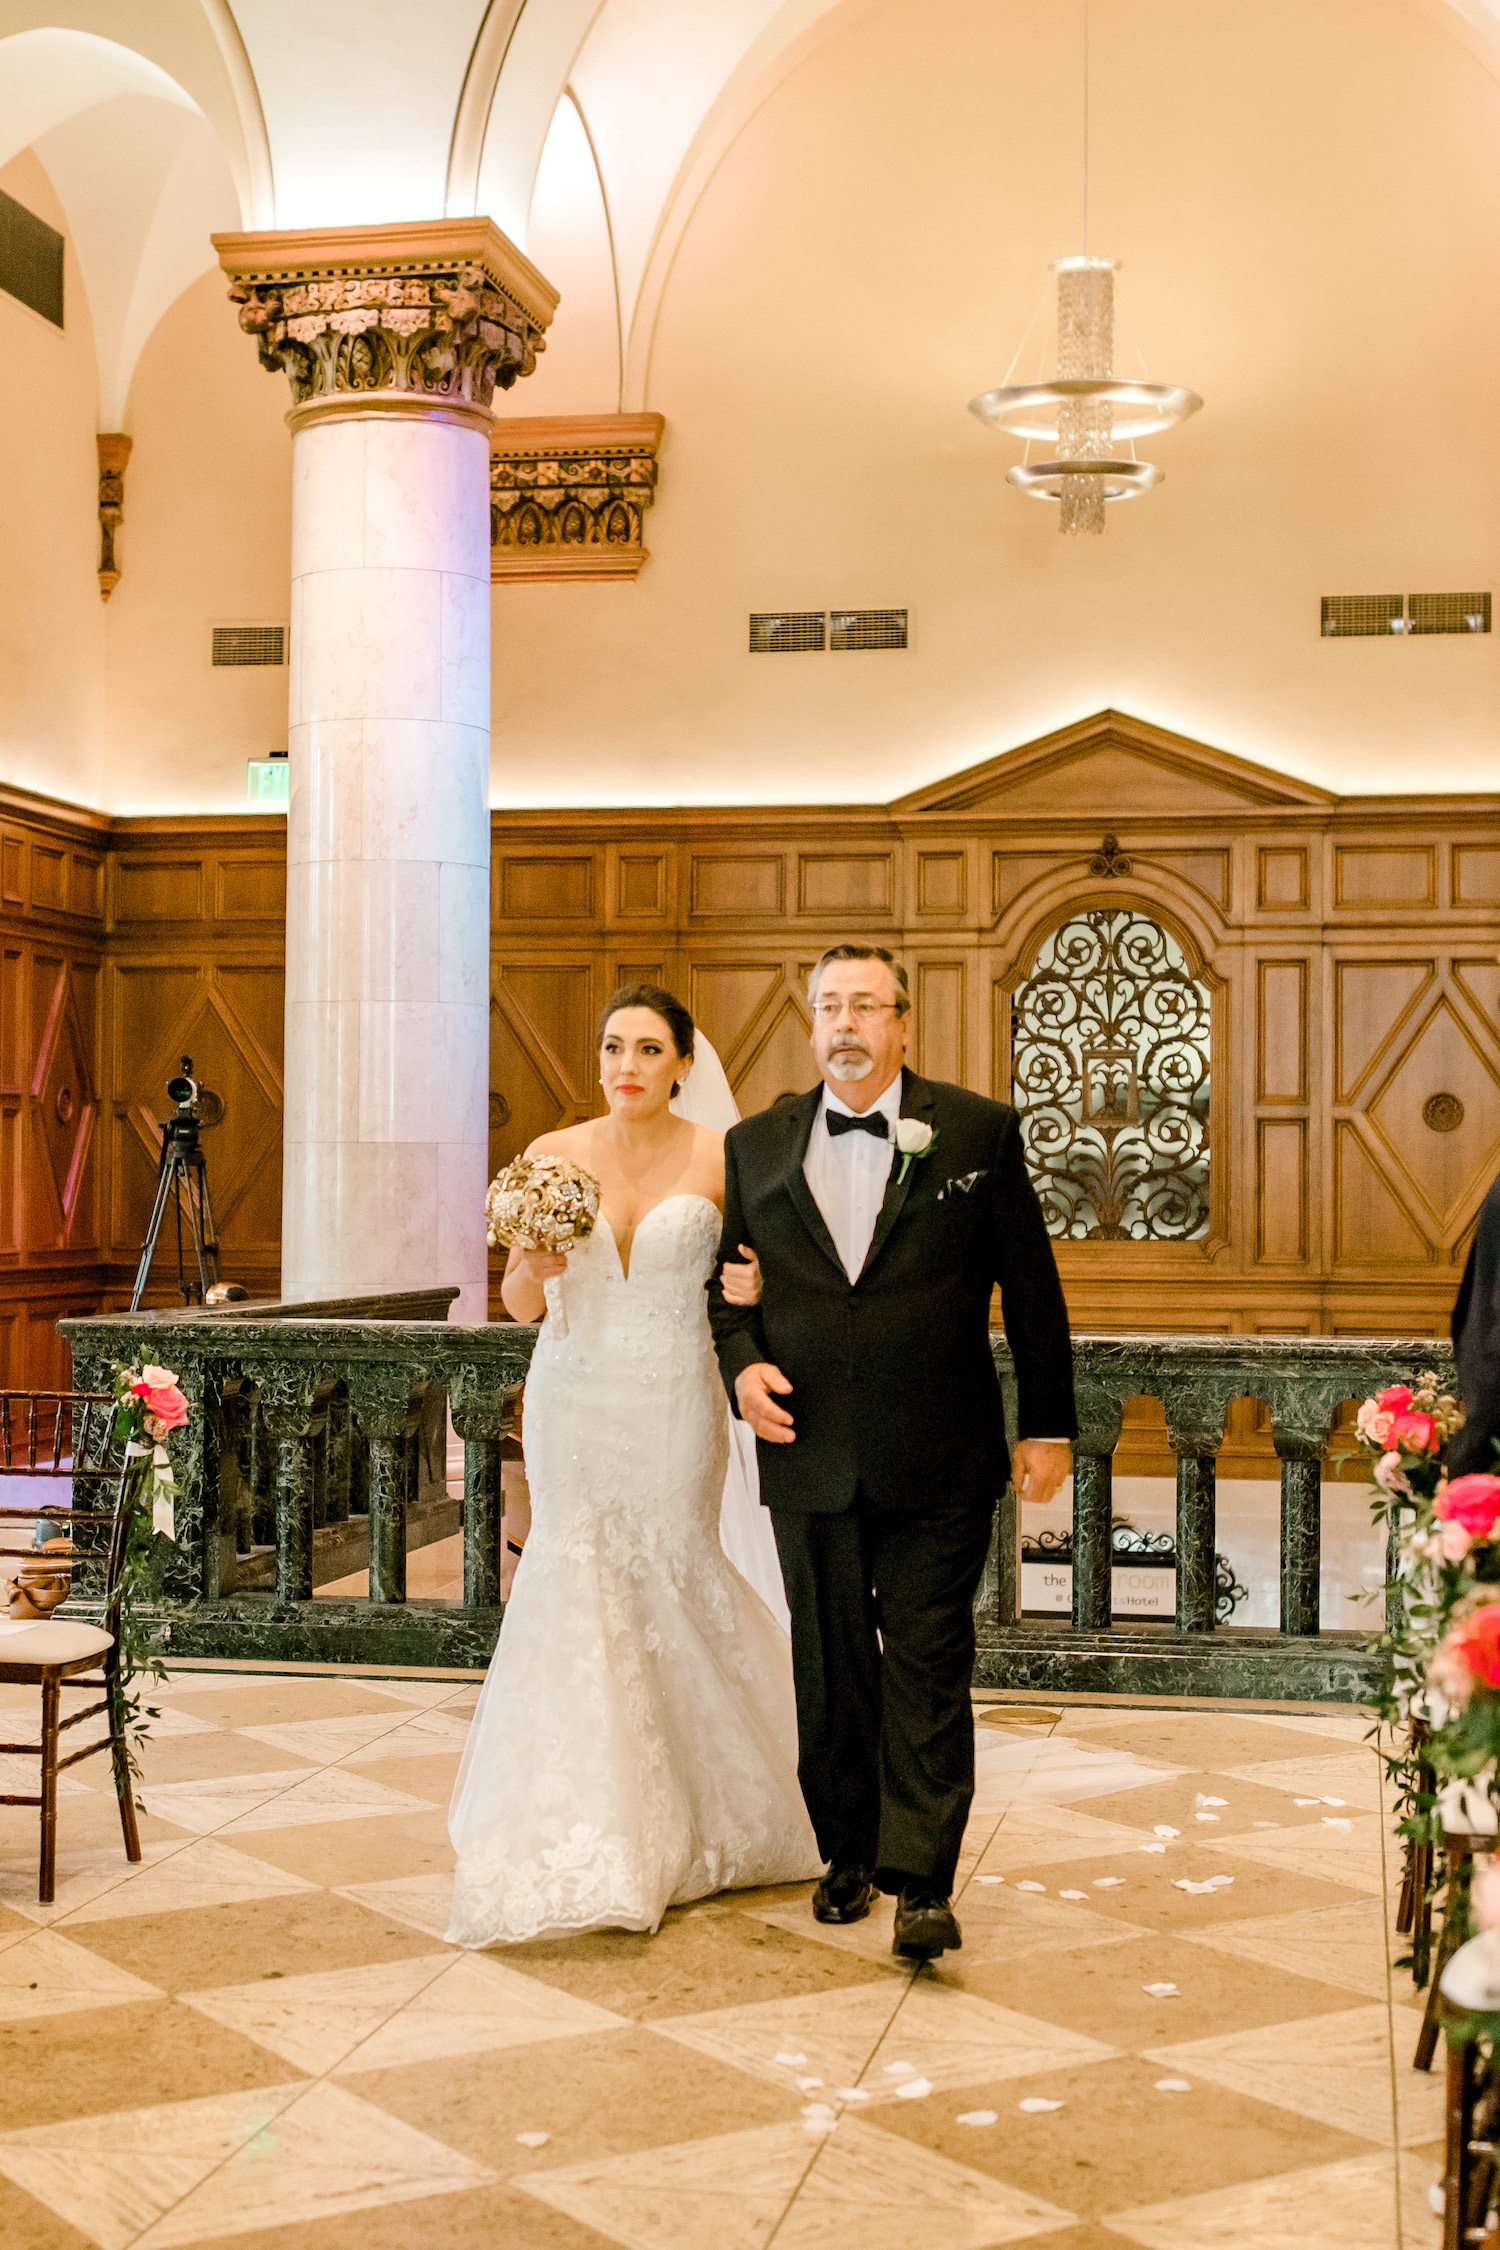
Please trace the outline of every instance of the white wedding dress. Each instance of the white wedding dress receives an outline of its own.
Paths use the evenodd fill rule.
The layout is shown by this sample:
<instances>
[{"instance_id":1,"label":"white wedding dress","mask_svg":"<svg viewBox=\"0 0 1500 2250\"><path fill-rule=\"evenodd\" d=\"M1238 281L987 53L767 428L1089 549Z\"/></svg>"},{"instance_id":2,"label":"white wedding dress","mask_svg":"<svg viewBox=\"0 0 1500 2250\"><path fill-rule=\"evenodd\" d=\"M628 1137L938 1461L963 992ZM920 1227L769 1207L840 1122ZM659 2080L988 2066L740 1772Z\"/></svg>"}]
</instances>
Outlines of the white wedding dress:
<instances>
[{"instance_id":1,"label":"white wedding dress","mask_svg":"<svg viewBox=\"0 0 1500 2250\"><path fill-rule=\"evenodd\" d=\"M565 1280L547 1284L550 1310L531 1361L526 1394L526 1453L533 1521L455 1785L449 1824L458 1859L450 1940L471 1946L607 1927L654 1931L667 1907L729 1888L806 1880L822 1868L798 1785L796 1724L789 1639L722 1552L719 1523L729 1439L724 1394L707 1323L704 1284L718 1247L719 1211L705 1197L680 1193L652 1208L635 1232L627 1278L606 1219L569 1257ZM567 1335L556 1334L557 1289L563 1289Z\"/></svg>"}]
</instances>

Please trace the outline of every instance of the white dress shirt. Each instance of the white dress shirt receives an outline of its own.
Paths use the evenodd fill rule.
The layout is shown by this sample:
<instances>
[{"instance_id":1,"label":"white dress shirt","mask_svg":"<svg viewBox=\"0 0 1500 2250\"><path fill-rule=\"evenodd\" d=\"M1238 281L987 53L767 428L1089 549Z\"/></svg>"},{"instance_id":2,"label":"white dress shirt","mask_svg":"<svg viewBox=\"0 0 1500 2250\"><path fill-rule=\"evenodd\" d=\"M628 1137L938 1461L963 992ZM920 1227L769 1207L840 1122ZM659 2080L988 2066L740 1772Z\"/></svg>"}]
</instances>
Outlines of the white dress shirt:
<instances>
[{"instance_id":1,"label":"white dress shirt","mask_svg":"<svg viewBox=\"0 0 1500 2250\"><path fill-rule=\"evenodd\" d=\"M903 1079L899 1073L868 1112L856 1113L824 1087L822 1103L812 1128L804 1163L804 1175L850 1281L857 1279L869 1251L895 1155L894 1126L899 1115ZM880 1113L886 1119L888 1138L883 1141L863 1130L831 1137L826 1120L829 1109L844 1115Z\"/></svg>"}]
</instances>

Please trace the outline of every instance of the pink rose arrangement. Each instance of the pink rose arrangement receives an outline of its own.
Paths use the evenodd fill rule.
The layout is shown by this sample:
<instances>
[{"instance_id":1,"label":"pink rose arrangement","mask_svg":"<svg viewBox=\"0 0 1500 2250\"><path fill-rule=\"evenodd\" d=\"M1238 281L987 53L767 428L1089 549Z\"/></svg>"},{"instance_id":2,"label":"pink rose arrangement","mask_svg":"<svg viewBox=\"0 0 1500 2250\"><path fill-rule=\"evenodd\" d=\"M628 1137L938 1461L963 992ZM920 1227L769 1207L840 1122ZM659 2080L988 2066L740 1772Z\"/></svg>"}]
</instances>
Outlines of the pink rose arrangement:
<instances>
[{"instance_id":1,"label":"pink rose arrangement","mask_svg":"<svg viewBox=\"0 0 1500 2250\"><path fill-rule=\"evenodd\" d=\"M187 1426L190 1416L189 1402L180 1389L175 1371L160 1365L125 1367L114 1367L115 1440L143 1464L140 1490L147 1526L175 1538L174 1479L165 1441L170 1434Z\"/></svg>"},{"instance_id":2,"label":"pink rose arrangement","mask_svg":"<svg viewBox=\"0 0 1500 2250\"><path fill-rule=\"evenodd\" d=\"M1433 1514L1442 1528L1437 1535L1442 1560L1460 1562L1475 1544L1493 1540L1500 1517L1500 1476L1486 1473L1472 1473L1441 1486L1434 1503Z\"/></svg>"},{"instance_id":3,"label":"pink rose arrangement","mask_svg":"<svg viewBox=\"0 0 1500 2250\"><path fill-rule=\"evenodd\" d=\"M1500 1692L1500 1595L1493 1594L1457 1618L1433 1657L1430 1680L1451 1708L1466 1712L1477 1690Z\"/></svg>"},{"instance_id":4,"label":"pink rose arrangement","mask_svg":"<svg viewBox=\"0 0 1500 2250\"><path fill-rule=\"evenodd\" d=\"M187 1400L178 1388L175 1371L149 1364L129 1380L129 1393L143 1402L146 1433L156 1442L163 1440L171 1430L185 1426L189 1418Z\"/></svg>"},{"instance_id":5,"label":"pink rose arrangement","mask_svg":"<svg viewBox=\"0 0 1500 2250\"><path fill-rule=\"evenodd\" d=\"M1373 1481L1390 1503L1414 1505L1421 1500L1432 1501L1442 1482L1441 1452L1448 1439L1464 1419L1456 1398L1440 1391L1438 1375L1428 1370L1419 1377L1416 1387L1405 1384L1390 1385L1362 1403L1356 1419L1356 1432L1362 1448L1371 1456Z\"/></svg>"}]
</instances>

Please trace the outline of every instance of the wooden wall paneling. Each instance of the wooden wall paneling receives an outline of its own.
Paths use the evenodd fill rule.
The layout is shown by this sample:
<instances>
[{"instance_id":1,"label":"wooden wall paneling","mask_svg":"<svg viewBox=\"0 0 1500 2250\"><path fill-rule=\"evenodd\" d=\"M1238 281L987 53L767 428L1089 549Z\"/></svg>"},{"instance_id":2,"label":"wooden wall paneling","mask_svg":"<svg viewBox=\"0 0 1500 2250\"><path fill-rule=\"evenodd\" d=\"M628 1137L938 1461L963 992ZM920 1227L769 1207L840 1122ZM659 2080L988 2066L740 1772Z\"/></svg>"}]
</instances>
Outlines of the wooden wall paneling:
<instances>
[{"instance_id":1,"label":"wooden wall paneling","mask_svg":"<svg viewBox=\"0 0 1500 2250\"><path fill-rule=\"evenodd\" d=\"M22 1109L20 1099L7 1089L0 1096L0 1263L10 1265L16 1261L22 1249L20 1157Z\"/></svg>"},{"instance_id":2,"label":"wooden wall paneling","mask_svg":"<svg viewBox=\"0 0 1500 2250\"><path fill-rule=\"evenodd\" d=\"M81 1249L96 1258L100 1249L93 1141L99 1110L97 967L39 947L33 954L33 1078L28 1161L31 1172L26 1189L34 1242L59 1249Z\"/></svg>"},{"instance_id":3,"label":"wooden wall paneling","mask_svg":"<svg viewBox=\"0 0 1500 2250\"><path fill-rule=\"evenodd\" d=\"M1256 1255L1261 1263L1305 1264L1308 1254L1308 1174L1307 1123L1305 1119L1261 1117L1257 1122L1256 1181L1257 1234Z\"/></svg>"},{"instance_id":4,"label":"wooden wall paneling","mask_svg":"<svg viewBox=\"0 0 1500 2250\"><path fill-rule=\"evenodd\" d=\"M1381 1172L1353 1120L1336 1119L1333 1130L1333 1197L1335 1230L1333 1248L1335 1268L1370 1269L1389 1273L1393 1267L1432 1265L1434 1249Z\"/></svg>"},{"instance_id":5,"label":"wooden wall paneling","mask_svg":"<svg viewBox=\"0 0 1500 2250\"><path fill-rule=\"evenodd\" d=\"M1368 1075L1436 976L1437 966L1434 956L1420 953L1394 958L1378 954L1350 954L1337 949L1333 954L1332 1097L1335 1106L1353 1102Z\"/></svg>"},{"instance_id":6,"label":"wooden wall paneling","mask_svg":"<svg viewBox=\"0 0 1500 2250\"><path fill-rule=\"evenodd\" d=\"M566 924L591 924L598 918L602 902L603 852L579 843L572 846L537 845L527 849L510 839L496 848L492 860L492 919L498 931L513 931L532 924L557 929Z\"/></svg>"},{"instance_id":7,"label":"wooden wall paneling","mask_svg":"<svg viewBox=\"0 0 1500 2250\"><path fill-rule=\"evenodd\" d=\"M1309 850L1304 844L1277 844L1257 847L1257 906L1264 913L1299 913L1307 911L1310 903L1309 884Z\"/></svg>"},{"instance_id":8,"label":"wooden wall paneling","mask_svg":"<svg viewBox=\"0 0 1500 2250\"><path fill-rule=\"evenodd\" d=\"M24 908L27 895L26 861L28 850L28 838L23 834L9 827L0 829L0 908Z\"/></svg>"},{"instance_id":9,"label":"wooden wall paneling","mask_svg":"<svg viewBox=\"0 0 1500 2250\"><path fill-rule=\"evenodd\" d=\"M604 979L587 953L575 952L571 958L538 961L508 956L497 961L491 976L491 1160L495 1171L542 1134L594 1114L593 1022Z\"/></svg>"},{"instance_id":10,"label":"wooden wall paneling","mask_svg":"<svg viewBox=\"0 0 1500 2250\"><path fill-rule=\"evenodd\" d=\"M0 1092L19 1098L23 1084L23 1026L25 1007L25 972L28 949L17 939L0 938Z\"/></svg>"},{"instance_id":11,"label":"wooden wall paneling","mask_svg":"<svg viewBox=\"0 0 1500 2250\"><path fill-rule=\"evenodd\" d=\"M1500 1162L1500 1050L1458 1011L1452 993L1438 992L1388 1056L1384 1068L1370 1083L1361 1106L1369 1129L1385 1155L1387 1176L1407 1191L1402 1197L1425 1234L1445 1247L1466 1224Z\"/></svg>"},{"instance_id":12,"label":"wooden wall paneling","mask_svg":"<svg viewBox=\"0 0 1500 2250\"><path fill-rule=\"evenodd\" d=\"M111 1306L127 1301L158 1180L161 1122L170 1112L165 1085L188 1053L198 1080L224 1100L224 1121L202 1135L223 1275L261 1296L279 1290L284 1094L285 820L273 815L123 821L108 853L105 887L109 908L104 1004L107 1094L105 1288ZM148 1291L148 1304L177 1302L175 1228L169 1211Z\"/></svg>"},{"instance_id":13,"label":"wooden wall paneling","mask_svg":"<svg viewBox=\"0 0 1500 2250\"><path fill-rule=\"evenodd\" d=\"M1453 956L1447 964L1454 991L1469 1008L1487 1036L1493 1036L1500 1025L1500 955L1493 951L1476 950Z\"/></svg>"},{"instance_id":14,"label":"wooden wall paneling","mask_svg":"<svg viewBox=\"0 0 1500 2250\"><path fill-rule=\"evenodd\" d=\"M1307 1008L1308 996L1308 964L1306 958L1261 957L1257 965L1258 985L1256 1019L1256 1098L1259 1103L1305 1104L1308 1098Z\"/></svg>"},{"instance_id":15,"label":"wooden wall paneling","mask_svg":"<svg viewBox=\"0 0 1500 2250\"><path fill-rule=\"evenodd\" d=\"M742 1115L770 1106L781 1094L806 1090L818 1079L810 1048L811 1021L806 1002L805 976L816 951L770 953L746 947L721 957L695 947L689 951L686 990L681 994L720 1055Z\"/></svg>"},{"instance_id":16,"label":"wooden wall paneling","mask_svg":"<svg viewBox=\"0 0 1500 2250\"><path fill-rule=\"evenodd\" d=\"M852 852L824 848L797 853L797 914L823 922L847 920L872 933L889 925L896 912L897 875L895 850Z\"/></svg>"},{"instance_id":17,"label":"wooden wall paneling","mask_svg":"<svg viewBox=\"0 0 1500 2250\"><path fill-rule=\"evenodd\" d=\"M1360 910L1415 910L1437 906L1437 850L1434 844L1360 843L1333 845L1333 897L1336 908Z\"/></svg>"},{"instance_id":18,"label":"wooden wall paneling","mask_svg":"<svg viewBox=\"0 0 1500 2250\"><path fill-rule=\"evenodd\" d=\"M633 839L608 844L605 853L605 925L611 929L664 930L675 927L677 904L677 851L672 840Z\"/></svg>"},{"instance_id":19,"label":"wooden wall paneling","mask_svg":"<svg viewBox=\"0 0 1500 2250\"><path fill-rule=\"evenodd\" d=\"M93 816L4 792L0 832L0 1264L6 1272L0 1309L0 1380L20 1387L66 1381L69 1357L52 1330L59 1313L92 1309L99 1291L98 1111L102 1078L98 983L102 933L102 838L109 824Z\"/></svg>"},{"instance_id":20,"label":"wooden wall paneling","mask_svg":"<svg viewBox=\"0 0 1500 2250\"><path fill-rule=\"evenodd\" d=\"M991 870L990 920L997 922L1024 893L1055 871L1057 862L1053 855L999 850L993 850L989 855Z\"/></svg>"},{"instance_id":21,"label":"wooden wall paneling","mask_svg":"<svg viewBox=\"0 0 1500 2250\"><path fill-rule=\"evenodd\" d=\"M946 841L912 849L915 877L912 889L912 911L915 919L925 924L929 919L948 927L962 926L970 917L970 897L974 887L972 861L978 855L962 842Z\"/></svg>"},{"instance_id":22,"label":"wooden wall paneling","mask_svg":"<svg viewBox=\"0 0 1500 2250\"><path fill-rule=\"evenodd\" d=\"M911 979L914 1020L909 1055L920 1074L961 1084L969 1083L968 1055L969 1033L967 997L967 964L964 958L918 957Z\"/></svg>"},{"instance_id":23,"label":"wooden wall paneling","mask_svg":"<svg viewBox=\"0 0 1500 2250\"><path fill-rule=\"evenodd\" d=\"M1188 885L1222 915L1228 913L1231 903L1232 879L1231 875L1232 855L1228 849L1196 852L1176 852L1157 850L1141 855L1138 863L1144 875L1159 870Z\"/></svg>"},{"instance_id":24,"label":"wooden wall paneling","mask_svg":"<svg viewBox=\"0 0 1500 2250\"><path fill-rule=\"evenodd\" d=\"M763 922L784 917L787 910L786 856L785 852L694 848L691 858L689 884L689 913L692 921L725 920Z\"/></svg>"},{"instance_id":25,"label":"wooden wall paneling","mask_svg":"<svg viewBox=\"0 0 1500 2250\"><path fill-rule=\"evenodd\" d=\"M1482 844L1454 844L1451 848L1450 872L1452 904L1456 907L1494 908L1500 905L1500 843Z\"/></svg>"},{"instance_id":26,"label":"wooden wall paneling","mask_svg":"<svg viewBox=\"0 0 1500 2250\"><path fill-rule=\"evenodd\" d=\"M190 851L182 856L126 852L112 859L111 925L118 929L144 925L190 927L203 921L205 864L201 853Z\"/></svg>"},{"instance_id":27,"label":"wooden wall paneling","mask_svg":"<svg viewBox=\"0 0 1500 2250\"><path fill-rule=\"evenodd\" d=\"M217 853L213 865L216 917L230 923L255 922L284 922L286 899L286 864L284 851L279 854Z\"/></svg>"},{"instance_id":28,"label":"wooden wall paneling","mask_svg":"<svg viewBox=\"0 0 1500 2250\"><path fill-rule=\"evenodd\" d=\"M69 909L75 915L92 920L102 920L104 908L104 862L102 857L79 848L72 851L70 863ZM282 907L284 913L284 862L283 858Z\"/></svg>"}]
</instances>

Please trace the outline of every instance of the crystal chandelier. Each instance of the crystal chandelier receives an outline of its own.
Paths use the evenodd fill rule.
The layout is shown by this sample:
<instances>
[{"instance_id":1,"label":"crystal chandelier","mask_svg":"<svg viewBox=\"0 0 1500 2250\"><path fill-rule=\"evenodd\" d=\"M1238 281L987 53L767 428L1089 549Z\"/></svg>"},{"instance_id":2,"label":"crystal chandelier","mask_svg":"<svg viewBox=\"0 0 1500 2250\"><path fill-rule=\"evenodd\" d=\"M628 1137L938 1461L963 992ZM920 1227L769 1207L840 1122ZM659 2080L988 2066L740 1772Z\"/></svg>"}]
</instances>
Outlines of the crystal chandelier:
<instances>
[{"instance_id":1,"label":"crystal chandelier","mask_svg":"<svg viewBox=\"0 0 1500 2250\"><path fill-rule=\"evenodd\" d=\"M1027 443L1027 459L1010 469L1006 480L1028 495L1060 502L1060 530L1065 534L1103 534L1105 502L1140 496L1162 480L1160 470L1135 455L1135 441L1179 424L1202 406L1201 396L1181 386L1118 378L1114 372L1114 282L1118 261L1088 256L1088 15L1084 13L1084 255L1057 260L1057 366L1055 380L997 387L970 400L970 411L989 426ZM1032 463L1029 449L1034 442L1046 445L1050 457ZM1130 447L1126 457L1115 452L1120 444Z\"/></svg>"}]
</instances>

